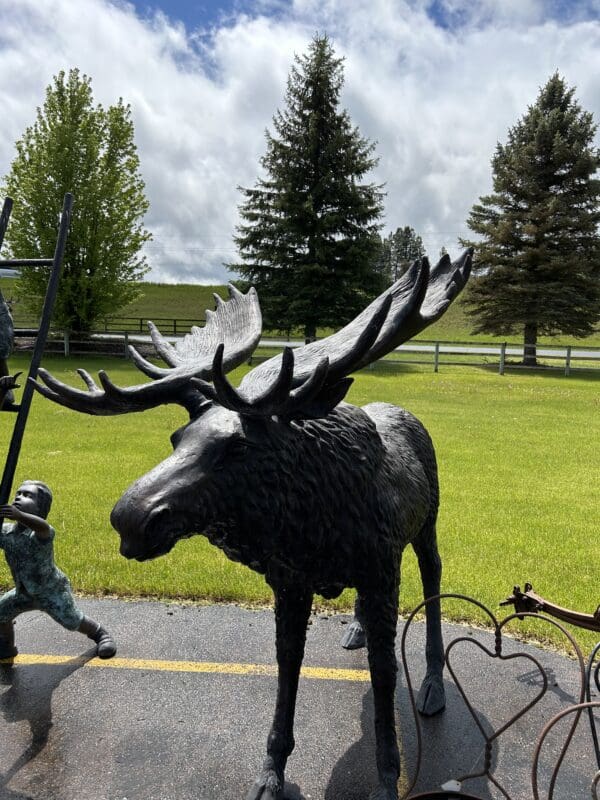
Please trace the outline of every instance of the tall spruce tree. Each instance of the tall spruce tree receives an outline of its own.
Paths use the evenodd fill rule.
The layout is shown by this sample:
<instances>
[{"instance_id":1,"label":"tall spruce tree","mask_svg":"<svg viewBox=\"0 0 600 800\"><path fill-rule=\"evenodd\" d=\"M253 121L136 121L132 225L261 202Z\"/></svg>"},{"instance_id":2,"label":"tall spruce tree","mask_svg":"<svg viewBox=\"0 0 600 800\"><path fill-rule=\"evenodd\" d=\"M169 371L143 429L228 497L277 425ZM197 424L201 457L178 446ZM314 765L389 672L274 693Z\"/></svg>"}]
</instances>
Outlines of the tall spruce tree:
<instances>
[{"instance_id":1,"label":"tall spruce tree","mask_svg":"<svg viewBox=\"0 0 600 800\"><path fill-rule=\"evenodd\" d=\"M598 236L600 183L595 174L600 166L600 151L592 145L596 127L590 113L582 109L561 77L555 73L540 92L536 102L509 132L506 145L498 144L492 163L494 193L481 198L472 208L467 224L481 239L461 242L475 246L476 278L471 284L467 299L476 322L475 331L502 335L523 332L526 365L535 365L537 336L564 334L581 337L591 334L600 317L600 240Z\"/></svg>"},{"instance_id":2,"label":"tall spruce tree","mask_svg":"<svg viewBox=\"0 0 600 800\"><path fill-rule=\"evenodd\" d=\"M307 338L314 338L318 326L338 326L347 322L382 290L382 277L375 267L379 247L378 220L382 212L382 192L380 186L360 181L378 162L373 155L374 144L361 137L346 111L339 108L340 93L343 83L342 59L336 58L329 37L316 35L305 54L296 58L288 79L284 111L278 111L273 119L274 135L266 132L267 150L261 162L266 174L252 189L240 187L245 199L240 208L241 222L234 237L243 263L227 265L258 289L266 327L284 330L301 325Z\"/></svg>"},{"instance_id":3,"label":"tall spruce tree","mask_svg":"<svg viewBox=\"0 0 600 800\"><path fill-rule=\"evenodd\" d=\"M379 269L384 273L388 281L395 281L405 273L414 260L425 255L425 249L422 239L410 225L398 228L387 236L380 239Z\"/></svg>"},{"instance_id":4,"label":"tall spruce tree","mask_svg":"<svg viewBox=\"0 0 600 800\"><path fill-rule=\"evenodd\" d=\"M143 227L142 219L148 207L134 140L134 130L129 107L121 101L105 110L101 105L94 106L90 78L73 69L67 74L61 71L47 88L43 108L38 108L36 119L16 144L17 153L3 187L5 193L13 197L15 205L5 238L13 254L31 257L46 257L53 252L64 194L68 191L74 193L74 207L54 313L54 322L58 327L77 332L90 331L95 321L113 313L136 297L139 291L136 284L147 271L145 257L140 254L140 248L151 236ZM48 278L47 269L34 267L22 269L17 289L30 311L38 313L44 301Z\"/></svg>"}]
</instances>

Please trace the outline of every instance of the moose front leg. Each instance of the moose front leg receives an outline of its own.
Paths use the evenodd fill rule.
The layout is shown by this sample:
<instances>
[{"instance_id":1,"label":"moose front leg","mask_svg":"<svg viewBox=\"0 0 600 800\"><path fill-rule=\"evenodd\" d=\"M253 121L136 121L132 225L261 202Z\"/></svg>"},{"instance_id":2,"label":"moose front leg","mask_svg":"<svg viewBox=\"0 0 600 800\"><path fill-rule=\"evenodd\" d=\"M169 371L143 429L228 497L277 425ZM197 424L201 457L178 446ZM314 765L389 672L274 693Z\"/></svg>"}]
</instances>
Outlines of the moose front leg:
<instances>
[{"instance_id":1,"label":"moose front leg","mask_svg":"<svg viewBox=\"0 0 600 800\"><path fill-rule=\"evenodd\" d=\"M397 784L400 773L400 759L396 733L394 706L397 666L395 650L395 643L398 609L398 588L395 586L387 591L379 590L360 594L363 623L365 627L374 703L377 769L379 781L379 785L369 800L397 800L398 796Z\"/></svg>"},{"instance_id":2,"label":"moose front leg","mask_svg":"<svg viewBox=\"0 0 600 800\"><path fill-rule=\"evenodd\" d=\"M272 725L267 742L267 755L260 775L247 796L247 800L284 800L284 772L287 760L294 747L293 727L297 690L306 637L306 631L312 605L313 594L304 587L292 586L274 586L276 625L276 646L278 666L278 684L276 706Z\"/></svg>"}]
</instances>

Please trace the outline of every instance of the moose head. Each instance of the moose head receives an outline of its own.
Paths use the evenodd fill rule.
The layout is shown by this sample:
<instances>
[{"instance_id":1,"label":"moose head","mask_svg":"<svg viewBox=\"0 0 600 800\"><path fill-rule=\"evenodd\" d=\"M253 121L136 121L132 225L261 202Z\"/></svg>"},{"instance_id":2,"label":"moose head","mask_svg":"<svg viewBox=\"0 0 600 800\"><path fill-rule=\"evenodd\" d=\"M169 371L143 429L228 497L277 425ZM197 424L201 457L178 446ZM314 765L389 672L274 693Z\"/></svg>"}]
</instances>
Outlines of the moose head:
<instances>
[{"instance_id":1,"label":"moose head","mask_svg":"<svg viewBox=\"0 0 600 800\"><path fill-rule=\"evenodd\" d=\"M285 351L250 370L236 390L225 375L248 358L261 336L261 315L255 290L242 294L231 285L228 302L216 297L216 311L207 313L206 324L171 346L150 322L153 345L168 367L155 366L130 347L133 362L153 381L132 387L119 388L101 371L98 385L86 371L78 370L88 390L72 388L41 369L36 389L49 399L82 413L108 415L140 411L165 403L179 403L189 412L189 422L170 436L174 453L129 487L112 510L111 521L121 537L121 554L142 561L168 552L179 539L201 532L230 557L264 573L275 594L280 694L263 767L248 800L282 800L285 763L293 747L293 710L308 618L314 591L331 598L350 585L358 590L357 621L366 630L374 689L380 798L395 800L399 761L394 730L393 702L396 666L394 652L401 552L409 541L417 551L426 597L439 593L440 565L435 538L438 492L435 458L429 437L415 417L392 405L374 404L361 409L342 402L353 380L348 375L380 358L439 318L465 285L471 268L471 250L453 263L446 254L432 270L426 258L415 261L409 271L344 328L325 339ZM423 714L438 712L444 705L441 671L444 658L438 604L428 604L427 672L418 701Z\"/></svg>"}]
</instances>

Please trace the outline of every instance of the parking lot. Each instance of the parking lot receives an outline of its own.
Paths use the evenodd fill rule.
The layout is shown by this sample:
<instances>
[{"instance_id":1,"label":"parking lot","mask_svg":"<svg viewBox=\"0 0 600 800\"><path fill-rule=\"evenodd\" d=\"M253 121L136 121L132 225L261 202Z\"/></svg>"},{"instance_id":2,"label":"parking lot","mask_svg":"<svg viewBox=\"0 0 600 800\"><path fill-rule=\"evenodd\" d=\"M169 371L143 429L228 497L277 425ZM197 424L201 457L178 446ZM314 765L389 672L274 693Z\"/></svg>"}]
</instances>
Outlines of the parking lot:
<instances>
[{"instance_id":1,"label":"parking lot","mask_svg":"<svg viewBox=\"0 0 600 800\"><path fill-rule=\"evenodd\" d=\"M108 627L118 641L118 654L112 661L99 661L83 636L62 629L43 614L34 613L18 618L16 633L20 654L14 663L0 666L0 799L7 800L237 800L244 798L261 765L275 698L274 618L271 610L252 610L229 606L202 606L108 600L81 600L82 609ZM376 783L372 701L365 650L348 652L338 646L348 616L312 615L296 714L296 748L288 763L286 797L309 800L365 800ZM453 683L449 679L447 712L424 722L425 751L420 788L432 788L462 772L470 772L483 755L483 741ZM531 798L529 778L532 745L548 716L575 698L577 673L573 662L556 654L545 654L552 680L547 705L529 712L527 723L510 732L494 758L500 776L515 798ZM539 679L528 660L516 659L494 673L485 661L466 653L456 656L457 669L484 726L496 725L539 690ZM398 730L406 776L414 774L415 736L404 676L400 671L397 696ZM565 766L569 799L587 796L579 787L594 773L584 735L575 737L576 757ZM407 649L416 684L422 665L422 627L419 623ZM445 625L445 635L462 633L484 642L486 633ZM464 787L492 799L483 782L475 781ZM507 653L518 645L509 642Z\"/></svg>"}]
</instances>

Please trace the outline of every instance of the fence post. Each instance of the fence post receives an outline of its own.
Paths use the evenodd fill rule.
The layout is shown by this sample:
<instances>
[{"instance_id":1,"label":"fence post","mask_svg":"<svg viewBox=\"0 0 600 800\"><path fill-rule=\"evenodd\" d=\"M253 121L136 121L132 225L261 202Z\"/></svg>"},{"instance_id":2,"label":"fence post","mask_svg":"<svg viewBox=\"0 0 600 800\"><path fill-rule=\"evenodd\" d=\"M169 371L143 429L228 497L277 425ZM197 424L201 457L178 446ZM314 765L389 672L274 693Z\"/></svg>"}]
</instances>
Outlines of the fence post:
<instances>
[{"instance_id":1,"label":"fence post","mask_svg":"<svg viewBox=\"0 0 600 800\"><path fill-rule=\"evenodd\" d=\"M505 365L506 346L506 342L502 342L500 350L499 373L500 375L504 375Z\"/></svg>"},{"instance_id":2,"label":"fence post","mask_svg":"<svg viewBox=\"0 0 600 800\"><path fill-rule=\"evenodd\" d=\"M139 330L140 333L143 333L143 318L140 318L139 321L140 325Z\"/></svg>"},{"instance_id":3,"label":"fence post","mask_svg":"<svg viewBox=\"0 0 600 800\"><path fill-rule=\"evenodd\" d=\"M439 341L435 341L434 358L434 372L437 373L439 369L439 359L440 345Z\"/></svg>"},{"instance_id":4,"label":"fence post","mask_svg":"<svg viewBox=\"0 0 600 800\"><path fill-rule=\"evenodd\" d=\"M66 329L63 336L64 342L64 355L65 357L69 357L70 353L70 338L69 333Z\"/></svg>"},{"instance_id":5,"label":"fence post","mask_svg":"<svg viewBox=\"0 0 600 800\"><path fill-rule=\"evenodd\" d=\"M570 374L571 358L571 346L569 345L566 350L565 371L565 376L569 376Z\"/></svg>"},{"instance_id":6,"label":"fence post","mask_svg":"<svg viewBox=\"0 0 600 800\"><path fill-rule=\"evenodd\" d=\"M129 351L129 333L126 329L124 332L124 341L125 355L125 359L129 359L130 356Z\"/></svg>"}]
</instances>

